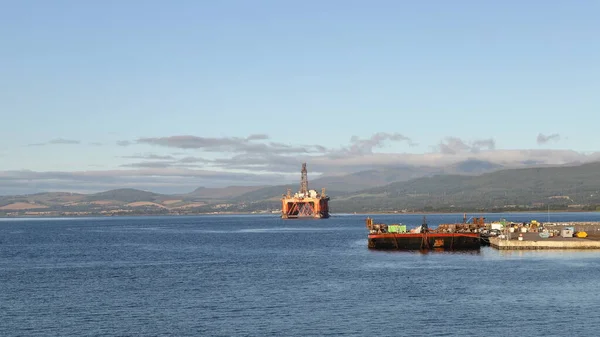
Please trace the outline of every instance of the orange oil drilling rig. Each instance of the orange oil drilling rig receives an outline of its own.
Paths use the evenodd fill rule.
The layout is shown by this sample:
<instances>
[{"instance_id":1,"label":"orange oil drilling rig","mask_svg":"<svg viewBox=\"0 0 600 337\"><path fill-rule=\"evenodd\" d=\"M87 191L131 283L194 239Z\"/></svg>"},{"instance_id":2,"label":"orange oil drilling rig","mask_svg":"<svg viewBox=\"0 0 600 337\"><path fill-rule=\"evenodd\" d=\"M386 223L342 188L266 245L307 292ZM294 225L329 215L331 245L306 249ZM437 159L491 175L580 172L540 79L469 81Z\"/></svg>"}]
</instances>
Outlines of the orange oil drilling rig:
<instances>
[{"instance_id":1,"label":"orange oil drilling rig","mask_svg":"<svg viewBox=\"0 0 600 337\"><path fill-rule=\"evenodd\" d=\"M320 194L317 191L308 189L308 183L306 163L302 163L300 190L292 196L290 188L282 198L281 216L283 219L304 218L329 218L329 198L325 193L325 188L323 188Z\"/></svg>"}]
</instances>

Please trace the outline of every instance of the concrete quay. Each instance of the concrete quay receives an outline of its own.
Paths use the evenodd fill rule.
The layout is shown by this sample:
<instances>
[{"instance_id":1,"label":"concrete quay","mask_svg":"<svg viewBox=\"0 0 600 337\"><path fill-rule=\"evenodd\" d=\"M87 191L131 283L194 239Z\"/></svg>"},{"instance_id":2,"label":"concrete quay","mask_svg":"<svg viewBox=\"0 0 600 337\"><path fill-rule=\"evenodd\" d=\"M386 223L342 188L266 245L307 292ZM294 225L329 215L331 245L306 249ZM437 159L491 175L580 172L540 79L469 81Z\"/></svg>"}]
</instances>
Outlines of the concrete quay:
<instances>
[{"instance_id":1,"label":"concrete quay","mask_svg":"<svg viewBox=\"0 0 600 337\"><path fill-rule=\"evenodd\" d=\"M544 223L544 227L548 230L555 230L559 231L566 227L573 227L575 232L585 231L588 235L593 236L600 236L600 222L553 222L549 223Z\"/></svg>"},{"instance_id":2,"label":"concrete quay","mask_svg":"<svg viewBox=\"0 0 600 337\"><path fill-rule=\"evenodd\" d=\"M501 250L532 250L555 249L600 249L600 241L597 237L589 238L582 238L572 237L574 238L557 237L541 238L538 233L521 233L523 237L523 240L518 240L517 238L519 234L515 233L511 233L511 238L508 240L505 238L492 237L489 239L490 245L494 248Z\"/></svg>"}]
</instances>

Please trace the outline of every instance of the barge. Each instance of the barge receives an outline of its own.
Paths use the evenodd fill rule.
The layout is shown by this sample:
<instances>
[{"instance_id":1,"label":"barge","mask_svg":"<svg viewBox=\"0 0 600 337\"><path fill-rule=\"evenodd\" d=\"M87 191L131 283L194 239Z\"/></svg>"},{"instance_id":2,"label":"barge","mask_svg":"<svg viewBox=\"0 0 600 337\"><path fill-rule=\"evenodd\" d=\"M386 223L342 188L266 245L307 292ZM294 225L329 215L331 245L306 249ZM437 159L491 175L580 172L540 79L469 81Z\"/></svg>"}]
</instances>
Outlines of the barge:
<instances>
[{"instance_id":1,"label":"barge","mask_svg":"<svg viewBox=\"0 0 600 337\"><path fill-rule=\"evenodd\" d=\"M479 250L481 246L481 240L479 230L479 225L463 224L457 224L453 226L446 226L436 229L429 229L424 217L422 225L406 233L406 226L397 224L390 225L374 223L373 218L366 218L366 226L369 230L368 239L368 249L391 250L446 250L450 251L457 250Z\"/></svg>"}]
</instances>

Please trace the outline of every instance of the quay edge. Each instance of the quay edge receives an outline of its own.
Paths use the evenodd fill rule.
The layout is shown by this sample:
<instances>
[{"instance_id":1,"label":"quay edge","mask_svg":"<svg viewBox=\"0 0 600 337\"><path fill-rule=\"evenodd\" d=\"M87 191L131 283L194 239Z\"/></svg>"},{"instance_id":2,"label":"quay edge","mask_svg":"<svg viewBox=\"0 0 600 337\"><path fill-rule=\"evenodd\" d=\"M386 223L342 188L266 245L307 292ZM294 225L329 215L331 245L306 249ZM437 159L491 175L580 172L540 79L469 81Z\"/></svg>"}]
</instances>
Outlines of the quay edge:
<instances>
[{"instance_id":1,"label":"quay edge","mask_svg":"<svg viewBox=\"0 0 600 337\"><path fill-rule=\"evenodd\" d=\"M493 237L489 239L491 247L501 250L534 250L563 249L580 249L578 250L600 249L600 241L580 238L572 238L569 240L562 240L544 239L536 240L532 239L526 240L515 240L513 239L509 240Z\"/></svg>"}]
</instances>

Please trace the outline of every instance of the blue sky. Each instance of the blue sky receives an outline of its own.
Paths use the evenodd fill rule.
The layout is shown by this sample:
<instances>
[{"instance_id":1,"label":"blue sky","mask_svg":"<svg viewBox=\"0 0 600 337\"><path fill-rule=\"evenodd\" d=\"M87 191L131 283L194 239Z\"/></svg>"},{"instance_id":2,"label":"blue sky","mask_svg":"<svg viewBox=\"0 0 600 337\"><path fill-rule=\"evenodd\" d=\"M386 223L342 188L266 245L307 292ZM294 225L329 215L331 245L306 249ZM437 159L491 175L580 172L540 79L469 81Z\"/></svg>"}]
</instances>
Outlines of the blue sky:
<instances>
[{"instance_id":1,"label":"blue sky","mask_svg":"<svg viewBox=\"0 0 600 337\"><path fill-rule=\"evenodd\" d=\"M441 165L473 157L513 165L531 159L552 164L596 160L598 114L600 103L600 44L596 43L600 25L600 2L555 1L248 1L5 1L0 12L0 181L0 192L55 190L96 191L123 185L165 191L192 190L196 185L221 186L296 180L300 161L311 161L316 174L340 174L373 167L415 164ZM285 145L296 150L284 152Z\"/></svg>"}]
</instances>

